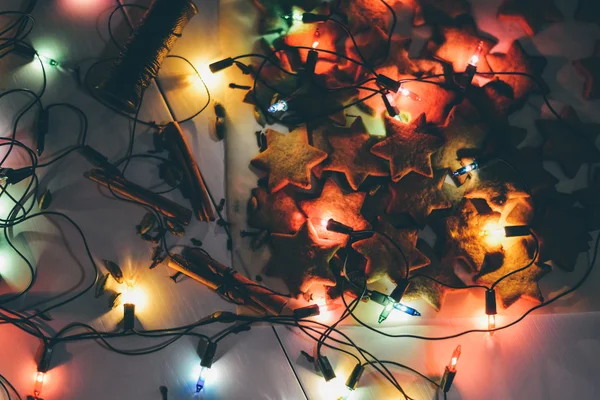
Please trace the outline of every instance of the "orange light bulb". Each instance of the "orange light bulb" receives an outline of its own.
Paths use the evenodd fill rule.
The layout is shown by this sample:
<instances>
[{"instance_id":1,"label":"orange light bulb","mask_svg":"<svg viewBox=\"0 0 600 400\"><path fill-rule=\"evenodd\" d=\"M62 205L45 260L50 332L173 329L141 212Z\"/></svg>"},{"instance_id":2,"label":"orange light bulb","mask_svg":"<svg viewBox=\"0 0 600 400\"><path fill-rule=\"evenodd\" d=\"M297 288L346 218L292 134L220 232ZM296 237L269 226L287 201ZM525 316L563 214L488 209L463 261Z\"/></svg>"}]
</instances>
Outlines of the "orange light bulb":
<instances>
[{"instance_id":1,"label":"orange light bulb","mask_svg":"<svg viewBox=\"0 0 600 400\"><path fill-rule=\"evenodd\" d=\"M491 314L493 315L488 315L488 330L490 330L489 334L491 335L489 336L493 336L495 332L493 330L496 326L496 322L495 315Z\"/></svg>"},{"instance_id":2,"label":"orange light bulb","mask_svg":"<svg viewBox=\"0 0 600 400\"><path fill-rule=\"evenodd\" d=\"M45 373L43 372L37 372L36 379L35 377L34 391L33 389L34 397L36 398L40 396L45 378Z\"/></svg>"},{"instance_id":3,"label":"orange light bulb","mask_svg":"<svg viewBox=\"0 0 600 400\"><path fill-rule=\"evenodd\" d=\"M477 48L475 52L471 57L469 61L469 64L474 67L476 67L481 57L483 50L483 41L480 41Z\"/></svg>"}]
</instances>

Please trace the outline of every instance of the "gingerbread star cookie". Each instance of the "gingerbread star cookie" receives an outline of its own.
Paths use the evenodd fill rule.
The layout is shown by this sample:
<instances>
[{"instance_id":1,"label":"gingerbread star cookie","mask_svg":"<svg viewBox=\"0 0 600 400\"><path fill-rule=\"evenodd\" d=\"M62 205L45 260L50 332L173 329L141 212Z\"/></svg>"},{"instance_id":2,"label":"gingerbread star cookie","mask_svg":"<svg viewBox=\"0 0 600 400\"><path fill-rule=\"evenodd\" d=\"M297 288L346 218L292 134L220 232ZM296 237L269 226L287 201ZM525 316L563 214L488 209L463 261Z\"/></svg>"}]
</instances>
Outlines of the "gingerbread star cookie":
<instances>
[{"instance_id":1,"label":"gingerbread star cookie","mask_svg":"<svg viewBox=\"0 0 600 400\"><path fill-rule=\"evenodd\" d=\"M252 159L251 164L256 167L264 170L268 172L268 184L270 192L275 192L289 184L295 186L305 189L310 189L311 185L310 177L312 168L326 159L328 154L309 145L306 127L302 126L286 134L281 133L271 129L267 129L266 133L267 141L267 149Z\"/></svg>"},{"instance_id":2,"label":"gingerbread star cookie","mask_svg":"<svg viewBox=\"0 0 600 400\"><path fill-rule=\"evenodd\" d=\"M358 190L360 186L368 176L385 176L389 175L388 169L379 157L377 157L370 152L373 145L377 143L377 139L369 135L366 131L362 118L358 117L351 126L349 132L333 132L327 136L327 139L333 149L323 166L323 170L344 173L352 189Z\"/></svg>"},{"instance_id":3,"label":"gingerbread star cookie","mask_svg":"<svg viewBox=\"0 0 600 400\"><path fill-rule=\"evenodd\" d=\"M392 14L384 2L368 0L342 0L340 6L340 11L347 15L349 28L352 33L356 33L376 27L388 32L391 27ZM386 2L389 6L394 7L399 0L391 0Z\"/></svg>"},{"instance_id":4,"label":"gingerbread star cookie","mask_svg":"<svg viewBox=\"0 0 600 400\"><path fill-rule=\"evenodd\" d=\"M330 241L319 239L311 221L307 221L295 235L281 234L271 234L272 256L265 268L265 274L268 276L282 278L288 286L291 292L295 294L304 293L310 290L313 285L335 286L336 280L329 266L329 262L341 246Z\"/></svg>"},{"instance_id":5,"label":"gingerbread star cookie","mask_svg":"<svg viewBox=\"0 0 600 400\"><path fill-rule=\"evenodd\" d=\"M543 25L549 23L560 22L564 20L564 17L554 3L554 0L504 0L499 9L498 14L498 19L502 21L513 21L519 24L528 35L532 36L539 32Z\"/></svg>"},{"instance_id":6,"label":"gingerbread star cookie","mask_svg":"<svg viewBox=\"0 0 600 400\"><path fill-rule=\"evenodd\" d=\"M330 218L349 226L356 230L368 229L371 225L361 216L361 209L365 199L366 193L360 192L344 193L335 182L330 177L325 183L320 196L314 199L299 201L300 207L307 217L313 221L319 238L332 240L341 244L345 243L348 235L327 231L326 224Z\"/></svg>"},{"instance_id":7,"label":"gingerbread star cookie","mask_svg":"<svg viewBox=\"0 0 600 400\"><path fill-rule=\"evenodd\" d=\"M410 278L410 283L402 298L403 301L413 301L421 298L437 311L440 311L447 294L460 289L449 288L448 286L459 287L464 287L465 285L455 273L452 264L447 263L443 263L439 260L431 246L424 241L420 240L417 243L417 249L430 260L430 265L421 268L412 272ZM449 286L441 285L426 277L431 277Z\"/></svg>"},{"instance_id":8,"label":"gingerbread star cookie","mask_svg":"<svg viewBox=\"0 0 600 400\"><path fill-rule=\"evenodd\" d=\"M600 41L596 41L594 49L594 52L590 57L573 61L573 64L578 73L582 75L585 80L583 90L583 97L588 100L591 100L600 98L600 86L597 77L600 70Z\"/></svg>"},{"instance_id":9,"label":"gingerbread star cookie","mask_svg":"<svg viewBox=\"0 0 600 400\"><path fill-rule=\"evenodd\" d=\"M502 243L498 241L492 236L488 236L488 232L492 232L492 229L497 228L500 218L500 213L492 212L481 214L476 208L471 200L465 199L458 207L455 215L446 218L444 222L445 228L445 239L444 260L460 259L466 262L467 266L476 273L484 268L492 270L496 263L491 260L496 260L501 253Z\"/></svg>"},{"instance_id":10,"label":"gingerbread star cookie","mask_svg":"<svg viewBox=\"0 0 600 400\"><path fill-rule=\"evenodd\" d=\"M600 161L600 152L591 138L594 139L600 129L600 125L596 124L589 124L584 126L579 119L575 111L572 107L565 107L561 113L562 121L552 119L536 120L536 126L544 138L543 149L543 153L544 159L554 161L558 163L563 171L570 179L574 178L583 164L588 163L594 163ZM574 126L578 131L577 133L572 130L568 126ZM567 122L568 127L563 121Z\"/></svg>"},{"instance_id":11,"label":"gingerbread star cookie","mask_svg":"<svg viewBox=\"0 0 600 400\"><path fill-rule=\"evenodd\" d=\"M377 281L387 275L395 281L406 277L407 272L404 258L398 250L390 241L393 240L402 250L409 264L409 271L421 268L429 264L429 259L420 252L416 247L418 232L416 229L396 229L384 218L380 217L377 223L376 231L385 234L391 238L389 239L380 234L376 234L370 238L353 243L352 247L359 253L364 256L367 261L365 269L365 273L369 282Z\"/></svg>"},{"instance_id":12,"label":"gingerbread star cookie","mask_svg":"<svg viewBox=\"0 0 600 400\"><path fill-rule=\"evenodd\" d=\"M542 263L535 262L523 271L510 276L500 282L495 288L498 297L503 308L509 307L521 298L537 303L543 302L543 296L538 283L541 279L551 271L551 267ZM524 267L531 263L531 259L532 255L525 240L520 240L504 251L505 257L502 266L498 269L490 273L480 276L476 282L490 286L498 280L511 272Z\"/></svg>"},{"instance_id":13,"label":"gingerbread star cookie","mask_svg":"<svg viewBox=\"0 0 600 400\"><path fill-rule=\"evenodd\" d=\"M516 72L529 74L537 77L541 76L542 71L546 64L546 60L542 57L532 57L527 54L519 42L515 40L505 54L501 54L495 53L486 55L486 58L491 68L494 73L512 73ZM505 105L505 108L513 109L519 106L532 91L539 89L536 85L535 81L526 76L506 74L508 75L497 75L498 80L509 85L512 92L506 93L504 89L496 94L508 98L503 101L513 103ZM492 83L491 81L486 86Z\"/></svg>"},{"instance_id":14,"label":"gingerbread star cookie","mask_svg":"<svg viewBox=\"0 0 600 400\"><path fill-rule=\"evenodd\" d=\"M247 209L247 219L248 225L254 228L267 230L272 233L295 233L305 223L305 217L300 211L294 199L291 191L287 189L280 190L274 193L270 194L263 187L259 187L252 190Z\"/></svg>"},{"instance_id":15,"label":"gingerbread star cookie","mask_svg":"<svg viewBox=\"0 0 600 400\"><path fill-rule=\"evenodd\" d=\"M441 209L450 208L452 204L446 197L442 190L442 188L446 174L442 171L436 171L432 179L415 173L410 173L397 183L390 184L390 189L392 193L392 199L389 204L387 210L387 214L404 213L409 214L419 225L423 225L426 219L434 210Z\"/></svg>"},{"instance_id":16,"label":"gingerbread star cookie","mask_svg":"<svg viewBox=\"0 0 600 400\"><path fill-rule=\"evenodd\" d=\"M482 123L469 121L455 108L449 115L445 125L440 130L445 140L445 144L432 158L434 168L439 169L446 169L452 172L462 167L461 159L465 157L473 157L482 154L485 146L488 134L488 130L486 125Z\"/></svg>"},{"instance_id":17,"label":"gingerbread star cookie","mask_svg":"<svg viewBox=\"0 0 600 400\"><path fill-rule=\"evenodd\" d=\"M443 141L441 138L428 134L425 124L425 117L422 113L420 117L408 124L399 121L386 115L385 120L386 131L388 137L381 142L374 145L371 149L371 153L377 156L389 161L392 180L395 182L399 181L410 172L414 172L430 178L433 177L433 171L431 163L431 156L443 146Z\"/></svg>"},{"instance_id":18,"label":"gingerbread star cookie","mask_svg":"<svg viewBox=\"0 0 600 400\"><path fill-rule=\"evenodd\" d=\"M475 27L470 25L465 25L462 27L444 27L440 28L441 39L444 42L435 50L433 54L435 58L446 62L450 64L455 72L464 72L470 62L473 55L476 54L478 47L481 43L482 52L477 63L477 70L480 72L490 72L490 67L484 56L488 54L491 49L495 44L495 42L478 34Z\"/></svg>"}]
</instances>

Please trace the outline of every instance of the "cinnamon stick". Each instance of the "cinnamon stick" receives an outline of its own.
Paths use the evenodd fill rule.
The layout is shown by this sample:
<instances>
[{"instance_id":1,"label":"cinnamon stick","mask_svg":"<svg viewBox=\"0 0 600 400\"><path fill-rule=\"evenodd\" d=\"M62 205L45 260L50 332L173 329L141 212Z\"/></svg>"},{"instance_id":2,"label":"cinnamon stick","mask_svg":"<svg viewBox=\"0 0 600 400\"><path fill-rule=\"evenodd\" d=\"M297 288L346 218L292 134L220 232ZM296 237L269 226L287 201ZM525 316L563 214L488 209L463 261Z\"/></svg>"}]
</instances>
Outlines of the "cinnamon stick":
<instances>
[{"instance_id":1,"label":"cinnamon stick","mask_svg":"<svg viewBox=\"0 0 600 400\"><path fill-rule=\"evenodd\" d=\"M188 209L172 201L145 188L131 182L120 176L108 176L105 171L98 169L94 169L83 174L85 177L108 188L113 191L126 198L146 205L152 208L161 214L178 222L184 225L188 225L191 219L192 212Z\"/></svg>"},{"instance_id":2,"label":"cinnamon stick","mask_svg":"<svg viewBox=\"0 0 600 400\"><path fill-rule=\"evenodd\" d=\"M172 157L180 166L183 172L183 190L188 196L191 202L192 207L198 220L202 221L215 220L215 215L210 197L204 181L197 163L181 129L178 123L174 121L168 123L162 130L161 135L164 144Z\"/></svg>"},{"instance_id":3,"label":"cinnamon stick","mask_svg":"<svg viewBox=\"0 0 600 400\"><path fill-rule=\"evenodd\" d=\"M221 294L225 294L236 302L244 305L259 313L264 314L266 310L250 298L247 297L238 291L229 289L223 286L223 277L216 274L208 267L194 264L184 257L175 253L169 258L167 266L201 283L210 289Z\"/></svg>"},{"instance_id":4,"label":"cinnamon stick","mask_svg":"<svg viewBox=\"0 0 600 400\"><path fill-rule=\"evenodd\" d=\"M267 288L260 285L256 282L247 278L231 268L222 264L215 260L207 254L197 249L187 248L183 252L184 256L191 262L197 266L209 268L217 274L227 279L231 279L255 302L270 313L274 315L280 315L284 309L289 300L287 297L275 294Z\"/></svg>"}]
</instances>

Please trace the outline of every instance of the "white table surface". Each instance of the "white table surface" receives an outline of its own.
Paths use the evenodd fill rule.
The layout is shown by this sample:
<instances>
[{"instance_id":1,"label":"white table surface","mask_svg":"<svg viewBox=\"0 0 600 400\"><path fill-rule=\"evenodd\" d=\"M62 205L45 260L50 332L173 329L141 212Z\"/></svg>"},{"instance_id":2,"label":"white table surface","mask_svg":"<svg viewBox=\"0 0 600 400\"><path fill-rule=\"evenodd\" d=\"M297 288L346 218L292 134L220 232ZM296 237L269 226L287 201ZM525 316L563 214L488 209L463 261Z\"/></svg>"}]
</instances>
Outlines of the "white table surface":
<instances>
[{"instance_id":1,"label":"white table surface","mask_svg":"<svg viewBox=\"0 0 600 400\"><path fill-rule=\"evenodd\" d=\"M551 314L533 315L517 326L494 335L476 334L444 342L425 342L403 339L381 339L356 326L343 327L344 331L378 356L406 364L438 379L454 347L460 343L463 348L457 378L448 399L598 399L600 388L594 373L600 353L598 339L600 302L593 295L600 275L596 270L581 292L554 306ZM139 286L147 295L147 304L136 313L143 328L153 329L190 323L216 310L235 310L232 306L189 278L176 285L167 278L170 272L164 264L149 272L150 246L137 237L134 228L145 212L140 208L108 198L81 174L91 166L80 155L73 155L43 173L41 187L51 189L55 198L51 208L72 216L85 233L96 262L104 258L120 262L127 276L137 276ZM214 200L226 197L234 241L233 262L226 248L226 234L214 223L192 223L181 245L195 236L214 257L253 277L261 270L268 252L248 252L247 242L236 237L245 226L245 203L257 178L247 165L256 152L254 132L257 128L250 106L241 103L243 92L226 89L228 82L245 83L233 69L212 77L204 73L213 97L225 104L228 114L227 140L220 142L214 138L212 105L200 117L183 124ZM45 400L98 399L159 399L158 386L167 385L171 399L192 399L198 370L197 339L184 338L165 350L150 356L127 357L106 351L93 342L69 344L58 351L43 391ZM263 326L227 339L219 346L214 375L200 399L331 399L335 392L299 355L300 350L311 351L313 345L294 330ZM106 24L109 11L117 5L116 0L40 0L34 15L38 24L28 40L39 50L65 63L102 56L109 46ZM36 261L39 281L17 306L56 301L56 296L90 278L91 268L72 226L58 219L39 218L18 226L15 240L29 258ZM172 53L188 57L203 73L210 61L247 52L255 36L253 29L255 11L249 0L195 0L201 12L188 25ZM599 27L569 21L551 26L533 38L522 40L527 51L547 56L549 63L544 75L556 102L574 105L582 120L600 122L599 103L581 99L582 79L573 70L570 60L588 56L600 34ZM89 143L114 160L125 153L130 123L90 98L65 70L47 67L48 87L43 104L66 100L84 109L90 121ZM166 61L158 81L146 93L141 118L160 122L184 117L207 101L201 86L191 80L189 85L174 86L186 72L176 61ZM7 377L23 396L32 393L35 370L34 356L38 341L4 324L0 328L0 373ZM431 313L416 321L393 317L385 329L389 332L416 333L438 336L481 325L476 295L450 297L449 303L465 304L460 315L469 318L451 319L451 310L436 317ZM56 330L72 321L83 321L103 330L112 330L121 318L121 310L106 311L106 298L97 299L91 294L50 314L55 319L48 324ZM480 26L499 39L498 50L504 51L512 39L523 35L518 25L500 23L493 17L500 0L476 0L474 10ZM35 89L40 85L40 66L20 63L14 56L0 60L0 89L23 87ZM53 112L45 157L58 152L76 139L78 122L67 110ZM385 381L367 372L352 399L398 399ZM549 112L541 107L541 99L533 97L528 106L511 118L513 123L530 129L529 144L540 140L532 121ZM0 249L11 265L2 283L20 287L28 282L27 268L0 244ZM588 257L582 254L575 274L555 273L541 285L547 296L578 279ZM28 99L15 96L0 100L0 132L7 136L15 113ZM397 373L402 386L416 399L436 399L432 388L410 374ZM561 179L559 190L572 191L585 183L585 170L570 182L550 162L545 167ZM354 366L347 356L326 352L342 381ZM155 169L140 163L131 167L131 173L143 183L151 183ZM150 134L139 127L135 153L151 148ZM505 323L529 305L519 304L497 320ZM122 348L143 346L146 342L138 338L117 341ZM576 2L560 0L560 7L571 20ZM0 8L15 9L22 1L4 0ZM125 28L123 14L117 13L115 27ZM19 138L31 144L28 129L21 130ZM213 326L201 331L212 335L223 327ZM28 114L23 126L33 123L33 114ZM15 153L11 161L17 165L23 159ZM185 205L180 195L174 192L171 197ZM367 306L362 314L376 318ZM426 37L426 27L416 33Z\"/></svg>"}]
</instances>

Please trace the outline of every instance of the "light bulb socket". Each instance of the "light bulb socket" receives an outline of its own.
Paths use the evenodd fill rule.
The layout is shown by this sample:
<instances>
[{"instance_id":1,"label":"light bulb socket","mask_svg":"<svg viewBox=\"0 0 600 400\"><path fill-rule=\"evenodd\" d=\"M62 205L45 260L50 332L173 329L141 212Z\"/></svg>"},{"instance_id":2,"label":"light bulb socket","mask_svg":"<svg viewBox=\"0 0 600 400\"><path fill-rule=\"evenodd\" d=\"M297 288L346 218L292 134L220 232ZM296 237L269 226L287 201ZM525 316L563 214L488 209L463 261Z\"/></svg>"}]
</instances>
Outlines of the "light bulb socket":
<instances>
[{"instance_id":1,"label":"light bulb socket","mask_svg":"<svg viewBox=\"0 0 600 400\"><path fill-rule=\"evenodd\" d=\"M387 304L388 300L388 296L380 292L373 290L370 294L369 296L369 300L381 305L385 306Z\"/></svg>"},{"instance_id":2,"label":"light bulb socket","mask_svg":"<svg viewBox=\"0 0 600 400\"><path fill-rule=\"evenodd\" d=\"M409 284L410 283L408 279L404 278L397 280L397 284L396 288L392 291L389 297L391 297L396 303L400 303L401 300Z\"/></svg>"},{"instance_id":3,"label":"light bulb socket","mask_svg":"<svg viewBox=\"0 0 600 400\"><path fill-rule=\"evenodd\" d=\"M399 114L399 110L395 107L392 105L387 96L388 95L384 93L383 95L382 93L382 99L386 108L387 112L390 117L394 117Z\"/></svg>"},{"instance_id":4,"label":"light bulb socket","mask_svg":"<svg viewBox=\"0 0 600 400\"><path fill-rule=\"evenodd\" d=\"M305 74L308 75L313 75L315 71L316 66L318 59L318 52L314 50L309 50L307 56L307 60L305 66Z\"/></svg>"},{"instance_id":5,"label":"light bulb socket","mask_svg":"<svg viewBox=\"0 0 600 400\"><path fill-rule=\"evenodd\" d=\"M464 76L463 86L465 87L469 86L472 82L474 78L474 76L477 70L477 67L471 64L468 64L465 71Z\"/></svg>"},{"instance_id":6,"label":"light bulb socket","mask_svg":"<svg viewBox=\"0 0 600 400\"><path fill-rule=\"evenodd\" d=\"M135 315L135 305L130 303L125 303L124 306L124 329L125 331L129 331L134 329Z\"/></svg>"},{"instance_id":7,"label":"light bulb socket","mask_svg":"<svg viewBox=\"0 0 600 400\"><path fill-rule=\"evenodd\" d=\"M504 228L506 237L514 237L527 236L531 234L530 226L526 225L520 225L518 226L507 226Z\"/></svg>"},{"instance_id":8,"label":"light bulb socket","mask_svg":"<svg viewBox=\"0 0 600 400\"><path fill-rule=\"evenodd\" d=\"M14 46L12 51L16 54L22 57L29 59L34 59L35 55L36 55L36 51L33 47L26 45L22 43L16 43Z\"/></svg>"},{"instance_id":9,"label":"light bulb socket","mask_svg":"<svg viewBox=\"0 0 600 400\"><path fill-rule=\"evenodd\" d=\"M320 309L319 305L315 304L309 306L297 308L293 310L293 315L295 319L301 319L319 315L320 313Z\"/></svg>"},{"instance_id":10,"label":"light bulb socket","mask_svg":"<svg viewBox=\"0 0 600 400\"><path fill-rule=\"evenodd\" d=\"M40 372L46 373L50 368L52 356L54 351L53 347L42 345L38 348L36 355L37 367L37 371Z\"/></svg>"},{"instance_id":11,"label":"light bulb socket","mask_svg":"<svg viewBox=\"0 0 600 400\"><path fill-rule=\"evenodd\" d=\"M348 389L353 391L357 388L359 381L365 369L365 368L362 364L358 363L359 364L356 364L348 378L346 382L346 386Z\"/></svg>"},{"instance_id":12,"label":"light bulb socket","mask_svg":"<svg viewBox=\"0 0 600 400\"><path fill-rule=\"evenodd\" d=\"M234 59L230 57L213 63L209 65L209 68L212 73L215 73L227 68L233 65L234 61Z\"/></svg>"},{"instance_id":13,"label":"light bulb socket","mask_svg":"<svg viewBox=\"0 0 600 400\"><path fill-rule=\"evenodd\" d=\"M336 377L335 373L327 357L325 356L319 356L317 359L317 365L319 370L326 381L330 381Z\"/></svg>"},{"instance_id":14,"label":"light bulb socket","mask_svg":"<svg viewBox=\"0 0 600 400\"><path fill-rule=\"evenodd\" d=\"M496 296L495 290L491 289L492 290L486 290L485 297L485 311L487 315L497 315Z\"/></svg>"},{"instance_id":15,"label":"light bulb socket","mask_svg":"<svg viewBox=\"0 0 600 400\"><path fill-rule=\"evenodd\" d=\"M353 231L350 235L350 243L353 243L362 240L367 239L373 236L374 236L375 232L371 231Z\"/></svg>"},{"instance_id":16,"label":"light bulb socket","mask_svg":"<svg viewBox=\"0 0 600 400\"><path fill-rule=\"evenodd\" d=\"M311 23L324 22L328 20L329 18L328 16L319 14L309 13L303 13L302 16L302 22L305 23Z\"/></svg>"},{"instance_id":17,"label":"light bulb socket","mask_svg":"<svg viewBox=\"0 0 600 400\"><path fill-rule=\"evenodd\" d=\"M376 78L376 83L393 92L393 93L397 93L401 86L401 83L387 76L382 74L378 74Z\"/></svg>"},{"instance_id":18,"label":"light bulb socket","mask_svg":"<svg viewBox=\"0 0 600 400\"><path fill-rule=\"evenodd\" d=\"M211 341L209 342L200 342L199 346L198 353L201 359L201 364L200 362L201 367L210 368L212 367L214 357L216 353L217 343ZM204 347L200 351L200 347L205 343Z\"/></svg>"},{"instance_id":19,"label":"light bulb socket","mask_svg":"<svg viewBox=\"0 0 600 400\"><path fill-rule=\"evenodd\" d=\"M456 375L456 371L452 371L447 367L446 366L440 385L440 387L444 393L448 393L451 388L454 379Z\"/></svg>"},{"instance_id":20,"label":"light bulb socket","mask_svg":"<svg viewBox=\"0 0 600 400\"><path fill-rule=\"evenodd\" d=\"M333 219L329 219L327 222L326 229L333 232L349 235L354 231L352 228L344 224Z\"/></svg>"}]
</instances>

